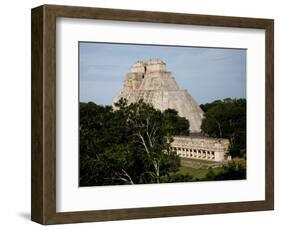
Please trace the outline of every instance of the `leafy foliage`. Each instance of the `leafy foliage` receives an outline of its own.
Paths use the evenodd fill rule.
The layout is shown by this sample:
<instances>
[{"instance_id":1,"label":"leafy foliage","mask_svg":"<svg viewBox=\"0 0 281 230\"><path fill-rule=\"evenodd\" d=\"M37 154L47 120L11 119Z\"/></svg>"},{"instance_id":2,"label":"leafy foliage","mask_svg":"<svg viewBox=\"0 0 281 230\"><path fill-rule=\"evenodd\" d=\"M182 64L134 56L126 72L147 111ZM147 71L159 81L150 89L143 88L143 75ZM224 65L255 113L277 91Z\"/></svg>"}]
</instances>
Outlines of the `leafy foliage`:
<instances>
[{"instance_id":1,"label":"leafy foliage","mask_svg":"<svg viewBox=\"0 0 281 230\"><path fill-rule=\"evenodd\" d=\"M224 165L222 171L216 174L212 168L209 168L208 172L206 176L203 180L211 181L222 180L233 180L246 179L246 165L232 161L226 165Z\"/></svg>"},{"instance_id":2,"label":"leafy foliage","mask_svg":"<svg viewBox=\"0 0 281 230\"><path fill-rule=\"evenodd\" d=\"M116 110L109 106L101 106L91 102L87 103L80 103L80 144L79 142L80 153L79 182L81 186L156 183L214 180L244 179L246 176L246 166L234 163L224 166L219 173L210 168L205 178L199 179L194 177L188 173L183 174L179 172L180 163L180 159L175 152L171 151L170 144L173 141L172 136L177 135L189 135L189 121L179 116L176 110L169 109L162 112L141 101L129 105L125 99L122 99L115 104ZM236 100L227 99L203 105L200 106L205 112L205 117L202 124L202 130L205 135L213 137L220 137L229 138L231 145L229 152L232 156L241 156L245 155L246 149L246 100L242 99Z\"/></svg>"},{"instance_id":3,"label":"leafy foliage","mask_svg":"<svg viewBox=\"0 0 281 230\"><path fill-rule=\"evenodd\" d=\"M165 126L167 130L167 132L171 135L189 135L189 127L190 125L188 120L187 120L183 117L178 116L178 112L176 110L170 109L168 109L163 112L165 122Z\"/></svg>"},{"instance_id":4,"label":"leafy foliage","mask_svg":"<svg viewBox=\"0 0 281 230\"><path fill-rule=\"evenodd\" d=\"M190 175L187 173L188 174L173 173L175 174L171 174L161 177L160 179L162 183L173 182L190 182L194 181L194 178Z\"/></svg>"},{"instance_id":5,"label":"leafy foliage","mask_svg":"<svg viewBox=\"0 0 281 230\"><path fill-rule=\"evenodd\" d=\"M246 99L231 99L227 98L222 101L218 100L212 103L208 103L204 105L201 105L201 107L205 112L201 127L203 133L206 135L211 137L228 138L230 142L229 154L233 157L246 157Z\"/></svg>"},{"instance_id":6,"label":"leafy foliage","mask_svg":"<svg viewBox=\"0 0 281 230\"><path fill-rule=\"evenodd\" d=\"M176 153L170 150L170 144L172 141L172 135L189 134L189 123L185 118L179 117L176 111L170 109L162 112L153 108L152 105L147 104L142 101L128 105L126 99L122 99L114 105L118 109L114 110L109 106L100 106L93 103L80 103L80 186L106 185L123 184L158 183L162 182L161 178L166 177L171 173L177 172L180 165L180 160Z\"/></svg>"}]
</instances>

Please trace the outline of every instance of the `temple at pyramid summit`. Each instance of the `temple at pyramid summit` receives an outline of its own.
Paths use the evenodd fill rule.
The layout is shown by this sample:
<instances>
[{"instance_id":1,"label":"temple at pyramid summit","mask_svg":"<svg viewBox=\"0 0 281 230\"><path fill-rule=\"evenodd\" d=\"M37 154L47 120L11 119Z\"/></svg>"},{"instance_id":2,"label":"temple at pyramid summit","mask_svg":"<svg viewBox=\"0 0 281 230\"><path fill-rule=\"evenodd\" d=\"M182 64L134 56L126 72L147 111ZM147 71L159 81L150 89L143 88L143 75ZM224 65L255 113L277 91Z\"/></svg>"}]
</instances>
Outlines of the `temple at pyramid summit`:
<instances>
[{"instance_id":1,"label":"temple at pyramid summit","mask_svg":"<svg viewBox=\"0 0 281 230\"><path fill-rule=\"evenodd\" d=\"M196 102L186 89L181 89L177 83L171 72L168 71L164 62L158 59L152 59L154 60L143 61L139 61L134 64L128 72L122 88L118 94L113 98L112 105L114 109L114 104L122 98L126 98L129 104L136 102L142 99L144 102L152 104L154 108L164 111L169 108L178 111L178 115L189 120L191 136L173 136L174 141L171 143L171 147L180 157L220 162L230 160L230 157L226 155L229 145L229 140L221 138L210 138L200 135L202 121L204 113Z\"/></svg>"},{"instance_id":2,"label":"temple at pyramid summit","mask_svg":"<svg viewBox=\"0 0 281 230\"><path fill-rule=\"evenodd\" d=\"M158 59L153 60L145 61L139 61L134 64L128 73L122 89L119 93L113 100L112 105L120 99L125 98L131 103L136 102L141 99L145 102L150 103L157 109L163 111L169 108L178 111L179 116L184 117L190 121L190 132L199 134L203 116L203 112L199 106L186 89L180 89L171 72L168 71L164 62Z\"/></svg>"}]
</instances>

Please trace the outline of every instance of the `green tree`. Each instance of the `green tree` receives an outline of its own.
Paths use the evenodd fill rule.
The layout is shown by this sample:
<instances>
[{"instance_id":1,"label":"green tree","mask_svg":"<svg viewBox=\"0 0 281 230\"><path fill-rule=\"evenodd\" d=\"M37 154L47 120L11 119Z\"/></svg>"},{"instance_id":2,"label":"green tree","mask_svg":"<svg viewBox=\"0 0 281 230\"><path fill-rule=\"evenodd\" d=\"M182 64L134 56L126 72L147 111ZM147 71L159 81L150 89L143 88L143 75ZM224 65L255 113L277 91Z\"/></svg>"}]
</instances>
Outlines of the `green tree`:
<instances>
[{"instance_id":1,"label":"green tree","mask_svg":"<svg viewBox=\"0 0 281 230\"><path fill-rule=\"evenodd\" d=\"M204 179L204 180L208 181L212 181L215 180L216 176L215 172L214 172L213 168L210 167L208 170L208 171Z\"/></svg>"},{"instance_id":2,"label":"green tree","mask_svg":"<svg viewBox=\"0 0 281 230\"><path fill-rule=\"evenodd\" d=\"M161 182L165 183L170 182L170 183L173 182L190 182L195 181L195 178L192 178L194 177L188 174L172 173L174 174L171 174L164 176L160 178Z\"/></svg>"},{"instance_id":3,"label":"green tree","mask_svg":"<svg viewBox=\"0 0 281 230\"><path fill-rule=\"evenodd\" d=\"M168 133L171 135L189 135L189 121L185 119L187 118L181 117L179 116L177 111L173 109L168 109L163 112L165 123L166 124L164 124L166 128Z\"/></svg>"},{"instance_id":4,"label":"green tree","mask_svg":"<svg viewBox=\"0 0 281 230\"><path fill-rule=\"evenodd\" d=\"M176 153L171 151L170 144L173 136L178 128L179 133L188 133L189 124L187 120L178 116L176 112L171 110L163 112L154 109L152 105L147 104L142 101L128 105L126 99L122 99L115 104L116 109L114 110L109 106L100 106L93 103L80 103L80 186L103 185L126 184L153 183L161 183L161 178L177 171L180 165L180 160Z\"/></svg>"},{"instance_id":5,"label":"green tree","mask_svg":"<svg viewBox=\"0 0 281 230\"><path fill-rule=\"evenodd\" d=\"M167 173L167 166L174 168L175 166L165 163L169 160L169 156L173 156L176 154L170 151L170 143L172 140L169 134L169 130L166 125L165 117L159 110L155 110L152 105L146 104L141 100L136 103L133 103L125 107L116 105L120 112L124 113L128 126L131 132L131 136L129 142L132 146L132 150L138 155L143 166L143 170L142 174L141 181L145 181L155 183L160 183L160 176L165 173ZM178 164L176 161L169 161L172 163Z\"/></svg>"},{"instance_id":6,"label":"green tree","mask_svg":"<svg viewBox=\"0 0 281 230\"><path fill-rule=\"evenodd\" d=\"M213 169L211 168L208 169L208 173L206 174L205 178L201 179L204 181L208 181L213 180L211 181L224 180L235 180L246 179L246 165L238 162L232 161L228 163L229 164L223 166L222 170L216 173L215 173Z\"/></svg>"},{"instance_id":7,"label":"green tree","mask_svg":"<svg viewBox=\"0 0 281 230\"><path fill-rule=\"evenodd\" d=\"M245 157L246 151L246 99L229 99L229 98L222 101L215 101L211 103L205 105L201 105L201 108L204 108L206 111L202 123L201 128L203 133L208 136L213 137L224 138L228 138L230 142L229 154L234 157Z\"/></svg>"}]
</instances>

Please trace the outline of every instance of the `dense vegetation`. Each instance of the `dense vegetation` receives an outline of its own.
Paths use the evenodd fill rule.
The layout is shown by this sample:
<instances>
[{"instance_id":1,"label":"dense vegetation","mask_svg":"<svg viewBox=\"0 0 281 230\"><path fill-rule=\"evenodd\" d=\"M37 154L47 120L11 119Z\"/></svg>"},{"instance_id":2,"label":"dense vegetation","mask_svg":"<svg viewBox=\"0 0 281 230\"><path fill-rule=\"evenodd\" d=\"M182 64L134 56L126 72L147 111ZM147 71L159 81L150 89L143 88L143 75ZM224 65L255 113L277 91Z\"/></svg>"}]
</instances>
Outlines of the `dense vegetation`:
<instances>
[{"instance_id":1,"label":"dense vegetation","mask_svg":"<svg viewBox=\"0 0 281 230\"><path fill-rule=\"evenodd\" d=\"M228 180L233 180L246 179L246 166L245 162L243 163L238 163L233 161L229 163L227 164L229 165L224 165L219 173L216 173L213 168L209 168L208 171L207 175L202 179L201 180L211 181Z\"/></svg>"},{"instance_id":2,"label":"dense vegetation","mask_svg":"<svg viewBox=\"0 0 281 230\"><path fill-rule=\"evenodd\" d=\"M113 110L112 106L101 106L92 102L86 103L80 103L80 139L79 148L80 152L79 157L79 186L110 185L179 182L205 180L236 179L244 179L246 171L240 164L234 162L215 173L210 168L205 178L198 178L186 173L180 173L180 158L170 149L170 145L173 135L189 135L189 121L179 116L176 110L169 109L162 112L153 108L152 105L147 104L142 101L128 105L126 100L122 99L115 105L117 109ZM206 111L204 120L202 125L205 135L211 136L233 138L233 152L238 153L235 149L239 143L237 137L238 134L236 129L239 125L232 129L226 129L227 122L220 112L221 108L216 108L216 106L226 106L222 109L229 109L227 118L231 118L231 122L237 122L231 112L239 113L239 109L235 108L231 110L226 103L234 103L236 107L236 102L218 101L213 104L206 104L201 107ZM212 124L214 118L219 121L220 129Z\"/></svg>"},{"instance_id":3,"label":"dense vegetation","mask_svg":"<svg viewBox=\"0 0 281 230\"><path fill-rule=\"evenodd\" d=\"M228 138L230 142L229 154L233 157L246 158L246 99L225 99L223 100L217 100L211 103L201 105L202 110L205 112L204 117L201 128L204 134L211 137L215 137Z\"/></svg>"},{"instance_id":4,"label":"dense vegetation","mask_svg":"<svg viewBox=\"0 0 281 230\"><path fill-rule=\"evenodd\" d=\"M180 165L180 160L176 153L170 150L170 144L172 140L171 135L180 134L188 135L189 131L189 123L185 118L179 117L176 111L171 109L161 112L153 108L152 106L141 101L133 104L127 105L126 100L121 100L115 105L118 109L113 111L111 106L102 107L93 103L80 103L80 186L126 184L155 183L160 183L163 178L173 172L177 171Z\"/></svg>"}]
</instances>

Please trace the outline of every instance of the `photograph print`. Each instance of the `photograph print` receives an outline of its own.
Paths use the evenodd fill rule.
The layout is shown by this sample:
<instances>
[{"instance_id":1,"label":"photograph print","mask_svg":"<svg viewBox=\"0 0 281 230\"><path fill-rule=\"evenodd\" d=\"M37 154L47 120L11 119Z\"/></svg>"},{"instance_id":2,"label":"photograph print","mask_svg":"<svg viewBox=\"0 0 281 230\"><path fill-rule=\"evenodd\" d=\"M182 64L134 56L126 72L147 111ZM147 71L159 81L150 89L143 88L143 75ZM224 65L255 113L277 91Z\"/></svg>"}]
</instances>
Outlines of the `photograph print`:
<instances>
[{"instance_id":1,"label":"photograph print","mask_svg":"<svg viewBox=\"0 0 281 230\"><path fill-rule=\"evenodd\" d=\"M88 42L79 42L78 46L79 52L79 186L135 185L142 184L202 182L211 181L234 180L246 180L246 159L247 161L246 139L246 49L153 45Z\"/></svg>"}]
</instances>

